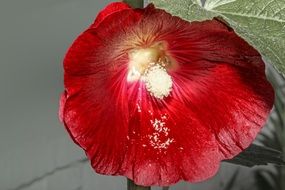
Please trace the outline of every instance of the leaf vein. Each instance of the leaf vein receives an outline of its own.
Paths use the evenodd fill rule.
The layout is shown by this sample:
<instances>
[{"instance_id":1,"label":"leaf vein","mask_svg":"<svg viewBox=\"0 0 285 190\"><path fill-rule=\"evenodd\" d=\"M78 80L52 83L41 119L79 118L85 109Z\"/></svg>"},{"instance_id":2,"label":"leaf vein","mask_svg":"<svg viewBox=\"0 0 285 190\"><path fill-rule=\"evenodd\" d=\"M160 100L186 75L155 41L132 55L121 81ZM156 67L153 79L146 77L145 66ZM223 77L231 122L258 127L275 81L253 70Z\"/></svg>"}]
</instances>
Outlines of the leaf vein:
<instances>
[{"instance_id":1,"label":"leaf vein","mask_svg":"<svg viewBox=\"0 0 285 190\"><path fill-rule=\"evenodd\" d=\"M258 14L260 17L262 14L270 4L274 2L276 0L272 0L268 2L262 9Z\"/></svg>"},{"instance_id":2,"label":"leaf vein","mask_svg":"<svg viewBox=\"0 0 285 190\"><path fill-rule=\"evenodd\" d=\"M230 12L224 11L222 11L212 10L216 13L223 14L221 15L226 14L227 14L235 16L239 16L244 17L253 18L265 20L269 20L278 22L285 23L285 20L271 17L260 16L248 14L243 14Z\"/></svg>"}]
</instances>

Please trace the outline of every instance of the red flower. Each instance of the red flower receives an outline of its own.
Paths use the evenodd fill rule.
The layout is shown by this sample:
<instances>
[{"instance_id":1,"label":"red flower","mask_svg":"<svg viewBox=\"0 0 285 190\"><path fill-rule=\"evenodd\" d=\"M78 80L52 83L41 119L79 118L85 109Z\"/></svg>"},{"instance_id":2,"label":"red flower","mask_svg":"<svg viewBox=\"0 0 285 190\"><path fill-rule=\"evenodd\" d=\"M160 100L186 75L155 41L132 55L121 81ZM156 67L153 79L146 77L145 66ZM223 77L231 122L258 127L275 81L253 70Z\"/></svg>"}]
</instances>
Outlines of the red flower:
<instances>
[{"instance_id":1,"label":"red flower","mask_svg":"<svg viewBox=\"0 0 285 190\"><path fill-rule=\"evenodd\" d=\"M264 124L273 104L274 95L271 85L267 82L264 71L265 67L260 55L255 49L235 34L233 30L217 20L190 23L167 13L150 5L144 9L132 9L124 3L110 3L98 16L93 24L77 38L69 50L64 60L65 80L65 92L62 96L60 110L61 118L74 141L85 150L96 172L109 175L123 175L134 180L137 184L146 186L155 185L169 185L181 180L196 182L204 180L214 175L217 171L221 160L232 158L250 145Z\"/></svg>"}]
</instances>

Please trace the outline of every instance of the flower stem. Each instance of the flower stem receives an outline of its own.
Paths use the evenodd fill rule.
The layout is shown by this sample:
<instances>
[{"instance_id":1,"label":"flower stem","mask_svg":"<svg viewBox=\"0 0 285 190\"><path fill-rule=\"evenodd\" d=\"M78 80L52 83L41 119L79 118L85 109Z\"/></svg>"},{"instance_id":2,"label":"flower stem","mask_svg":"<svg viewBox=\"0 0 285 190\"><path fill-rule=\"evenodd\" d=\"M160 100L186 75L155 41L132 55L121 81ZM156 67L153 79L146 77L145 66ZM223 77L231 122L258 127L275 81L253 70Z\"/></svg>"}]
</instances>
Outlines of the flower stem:
<instances>
[{"instance_id":1,"label":"flower stem","mask_svg":"<svg viewBox=\"0 0 285 190\"><path fill-rule=\"evenodd\" d=\"M134 8L143 8L144 6L144 0L123 0L123 2L127 3Z\"/></svg>"},{"instance_id":2,"label":"flower stem","mask_svg":"<svg viewBox=\"0 0 285 190\"><path fill-rule=\"evenodd\" d=\"M282 167L281 168L281 177L280 175L281 179L280 179L281 181L281 189L284 190L285 190L285 166L284 166ZM282 139L281 140L283 146L282 148L283 156L283 161L285 157L285 142L284 138ZM285 128L283 128L283 135L281 136L285 137ZM285 113L285 110L282 112Z\"/></svg>"},{"instance_id":3,"label":"flower stem","mask_svg":"<svg viewBox=\"0 0 285 190\"><path fill-rule=\"evenodd\" d=\"M128 179L128 183L127 181L128 185L128 190L151 190L151 187L145 187L136 185L132 180Z\"/></svg>"}]
</instances>

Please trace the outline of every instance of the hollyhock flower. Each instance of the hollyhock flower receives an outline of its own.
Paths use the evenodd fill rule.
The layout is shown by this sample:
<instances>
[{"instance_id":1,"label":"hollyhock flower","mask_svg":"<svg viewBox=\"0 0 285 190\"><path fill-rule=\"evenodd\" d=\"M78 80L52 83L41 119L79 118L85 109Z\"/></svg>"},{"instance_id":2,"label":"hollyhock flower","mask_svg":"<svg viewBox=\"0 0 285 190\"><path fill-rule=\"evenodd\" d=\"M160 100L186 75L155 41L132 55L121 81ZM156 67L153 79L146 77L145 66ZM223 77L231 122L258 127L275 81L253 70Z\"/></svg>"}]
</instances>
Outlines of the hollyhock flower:
<instances>
[{"instance_id":1,"label":"hollyhock flower","mask_svg":"<svg viewBox=\"0 0 285 190\"><path fill-rule=\"evenodd\" d=\"M273 105L274 93L265 76L265 66L259 53L246 42L235 34L233 30L216 19L207 21L190 23L172 15L151 5L144 9L132 9L126 3L112 3L99 13L94 23L78 37L70 48L64 60L64 77L65 91L61 98L60 116L75 143L84 149L95 171L101 174L112 175L123 175L133 180L137 184L146 186L155 185L167 186L181 180L192 182L198 182L209 178L217 172L221 160L232 158L250 145L264 124Z\"/></svg>"}]
</instances>

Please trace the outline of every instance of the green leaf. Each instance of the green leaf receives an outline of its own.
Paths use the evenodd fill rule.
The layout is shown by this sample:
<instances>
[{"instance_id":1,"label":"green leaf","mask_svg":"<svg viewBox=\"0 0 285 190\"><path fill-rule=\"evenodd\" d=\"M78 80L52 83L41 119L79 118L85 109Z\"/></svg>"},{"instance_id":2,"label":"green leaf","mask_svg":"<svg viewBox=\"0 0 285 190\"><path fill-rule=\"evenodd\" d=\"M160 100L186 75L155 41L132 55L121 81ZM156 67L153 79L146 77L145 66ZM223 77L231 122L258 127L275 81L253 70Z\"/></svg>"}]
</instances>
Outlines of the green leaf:
<instances>
[{"instance_id":1,"label":"green leaf","mask_svg":"<svg viewBox=\"0 0 285 190\"><path fill-rule=\"evenodd\" d=\"M178 0L180 1L174 0L149 0L149 2L154 3L156 7L167 10L167 11L173 15L178 16L186 20L191 21L200 21L213 18L214 14L208 11L203 8L200 0Z\"/></svg>"},{"instance_id":2,"label":"green leaf","mask_svg":"<svg viewBox=\"0 0 285 190\"><path fill-rule=\"evenodd\" d=\"M206 0L204 8L199 0L149 0L159 7L165 9L172 14L180 17L189 21L199 21L213 18L219 16L223 18L237 33L260 52L267 62L271 63L280 72L284 74L285 72L285 0Z\"/></svg>"},{"instance_id":3,"label":"green leaf","mask_svg":"<svg viewBox=\"0 0 285 190\"><path fill-rule=\"evenodd\" d=\"M285 53L284 55L285 47L285 0L216 0L207 0L205 4L205 9L220 15L233 27L238 34L259 50L266 60L273 64L280 72L285 73Z\"/></svg>"},{"instance_id":4,"label":"green leaf","mask_svg":"<svg viewBox=\"0 0 285 190\"><path fill-rule=\"evenodd\" d=\"M270 181L275 181L274 179L278 178L278 176L276 176L276 173L274 177L271 177L271 179L267 179L270 178L265 174L267 174L271 171L265 171L259 170L261 171L256 171L254 174L256 181L256 186L257 186L259 190L281 190L279 189L278 189L274 186L276 186L280 183L273 183Z\"/></svg>"},{"instance_id":5,"label":"green leaf","mask_svg":"<svg viewBox=\"0 0 285 190\"><path fill-rule=\"evenodd\" d=\"M251 167L259 165L266 165L270 163L272 164L281 165L285 165L285 163L282 157L282 153L279 151L269 148L266 147L253 144L244 151L232 159L230 160L225 160L225 162L228 162L233 164L240 165L244 166Z\"/></svg>"},{"instance_id":6,"label":"green leaf","mask_svg":"<svg viewBox=\"0 0 285 190\"><path fill-rule=\"evenodd\" d=\"M132 180L128 179L127 180L127 184L128 190L151 190L151 187L143 187L145 186L136 185Z\"/></svg>"}]
</instances>

